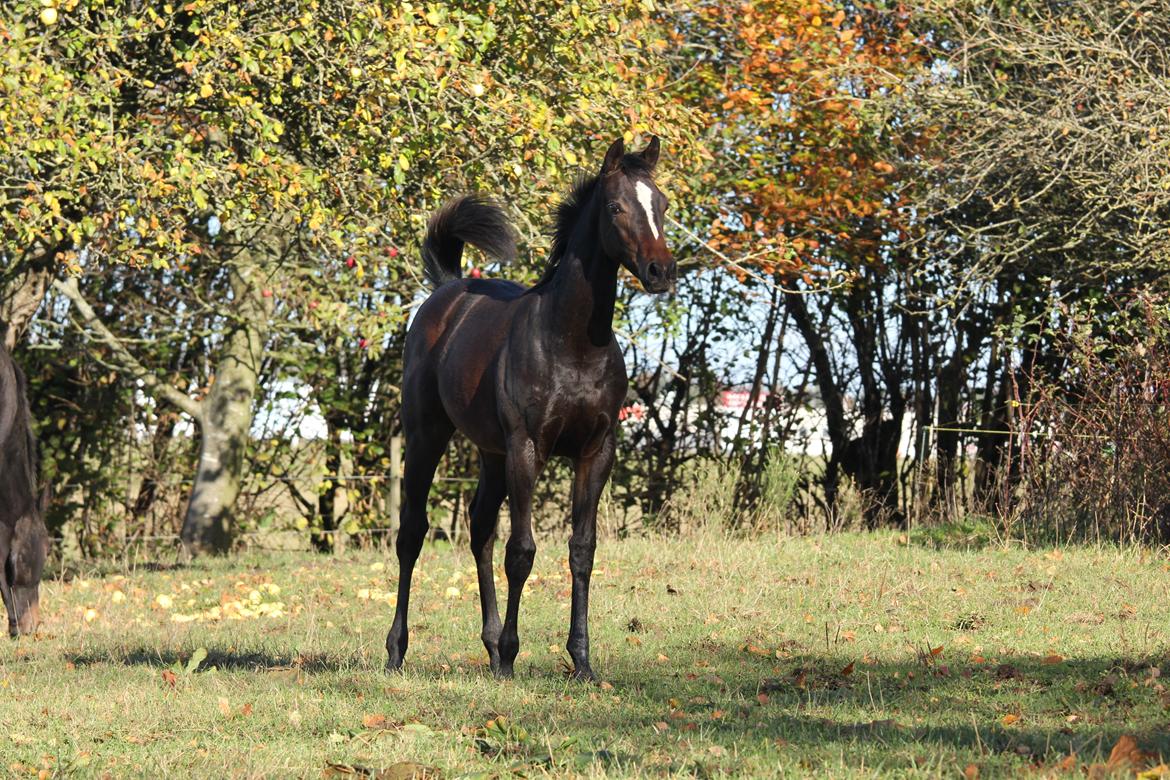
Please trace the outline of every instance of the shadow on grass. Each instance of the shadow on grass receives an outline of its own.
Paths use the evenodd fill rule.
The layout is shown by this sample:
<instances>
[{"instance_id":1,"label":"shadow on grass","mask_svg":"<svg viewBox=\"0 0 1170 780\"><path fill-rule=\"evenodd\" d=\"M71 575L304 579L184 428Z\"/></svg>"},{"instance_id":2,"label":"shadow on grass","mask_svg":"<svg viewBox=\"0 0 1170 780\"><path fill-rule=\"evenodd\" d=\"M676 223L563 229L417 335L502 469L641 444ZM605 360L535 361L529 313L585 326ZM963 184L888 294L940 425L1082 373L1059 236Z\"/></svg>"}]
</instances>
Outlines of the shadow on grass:
<instances>
[{"instance_id":1,"label":"shadow on grass","mask_svg":"<svg viewBox=\"0 0 1170 780\"><path fill-rule=\"evenodd\" d=\"M999 542L1000 535L991 519L973 515L957 521L924 525L916 527L909 533L909 541L913 544L935 550L943 549L969 551L982 550Z\"/></svg>"},{"instance_id":2,"label":"shadow on grass","mask_svg":"<svg viewBox=\"0 0 1170 780\"><path fill-rule=\"evenodd\" d=\"M68 583L78 579L95 579L108 577L112 575L134 575L140 573L176 572L180 571L209 573L217 571L216 561L199 559L184 563L177 560L170 562L137 562L129 566L125 566L114 560L92 561L63 561L50 559L46 564L43 581L54 581Z\"/></svg>"},{"instance_id":3,"label":"shadow on grass","mask_svg":"<svg viewBox=\"0 0 1170 780\"><path fill-rule=\"evenodd\" d=\"M870 663L847 656L804 655L781 659L761 659L735 648L723 647L710 659L711 668L732 671L707 675L693 669L675 680L683 689L668 698L654 692L663 685L640 669L626 669L626 681L673 716L680 708L688 714L680 722L702 724L713 740L733 742L756 735L791 744L818 745L878 741L884 750L909 756L928 747L978 755L1009 757L1036 765L1051 764L1072 753L1087 763L1104 762L1120 736L1130 733L1147 752L1170 757L1170 734L1165 727L1170 696L1160 678L1167 656L1080 658L1008 656L989 661L973 655L935 654L927 647L917 657ZM712 718L721 700L735 702L723 718Z\"/></svg>"},{"instance_id":4,"label":"shadow on grass","mask_svg":"<svg viewBox=\"0 0 1170 780\"><path fill-rule=\"evenodd\" d=\"M346 672L369 669L368 662L357 656L341 656L325 654L303 653L292 655L275 654L257 651L237 652L207 647L207 656L199 665L200 672L212 668L228 671L261 672L288 671L298 671L311 674L334 672ZM66 660L79 667L102 665L146 666L161 669L187 665L191 654L182 655L174 652L162 652L149 648L138 648L122 652L103 652L65 656Z\"/></svg>"},{"instance_id":5,"label":"shadow on grass","mask_svg":"<svg viewBox=\"0 0 1170 780\"><path fill-rule=\"evenodd\" d=\"M916 657L870 662L840 653L766 657L731 646L704 642L698 648L699 665L672 670L669 663L645 664L623 655L614 656L603 687L569 681L551 668L522 663L515 681L501 681L498 702L473 681L492 678L487 667L454 669L424 657L411 662L405 679L383 672L368 656L301 653L237 652L211 648L201 667L243 672L302 672L311 684L340 693L391 696L393 717L446 729L470 716L473 728L502 714L535 734L546 728L553 699L571 699L580 705L557 712L555 732L573 740L567 753L576 759L629 767L666 760L670 770L701 774L733 770L739 746L767 744L767 750L792 757L810 770L838 766L843 756L862 755L867 766L945 773L974 761L986 772L1010 774L1028 767L1052 769L1072 753L1078 766L1104 763L1120 737L1129 734L1152 756L1170 756L1170 731L1166 727L1170 695L1160 681L1166 655L1074 658L1007 656L991 660L926 649ZM530 765L553 762L549 740L503 731L464 737L489 758ZM186 664L188 658L143 647L127 651L75 655L66 659L79 666L118 664L165 669ZM724 752L708 761L670 749L671 745L721 746ZM421 684L422 688L398 688L395 678ZM345 672L345 679L310 677Z\"/></svg>"},{"instance_id":6,"label":"shadow on grass","mask_svg":"<svg viewBox=\"0 0 1170 780\"><path fill-rule=\"evenodd\" d=\"M925 656L871 664L822 656L762 659L732 647L710 648L706 666L673 673L665 663L637 666L618 661L605 677L612 689L569 682L551 670L519 668L516 682L500 684L523 686L534 703L515 705L505 713L483 709L484 720L503 714L535 731L547 716L548 696L622 701L600 716L587 705L557 715L557 731L577 737L578 747L591 746L594 755L607 754L622 736L646 743L648 753L667 745L721 746L726 758L746 745L768 744L768 749L828 772L845 757L857 755L866 765L957 774L970 762L991 773L1013 774L1028 768L1054 770L1065 760L1079 767L1106 763L1121 735L1132 735L1152 765L1170 756L1170 731L1166 727L1170 697L1159 681L1166 656L1064 659L1011 656L987 663L976 656ZM424 721L435 712L466 712L470 696L449 685L435 686L413 715ZM672 758L668 747L669 770L701 774L735 770L725 759ZM543 762L547 742L537 741L497 746L513 759ZM460 679L427 667L412 673L427 681ZM611 754L619 763L639 765L649 756L631 755L628 749Z\"/></svg>"}]
</instances>

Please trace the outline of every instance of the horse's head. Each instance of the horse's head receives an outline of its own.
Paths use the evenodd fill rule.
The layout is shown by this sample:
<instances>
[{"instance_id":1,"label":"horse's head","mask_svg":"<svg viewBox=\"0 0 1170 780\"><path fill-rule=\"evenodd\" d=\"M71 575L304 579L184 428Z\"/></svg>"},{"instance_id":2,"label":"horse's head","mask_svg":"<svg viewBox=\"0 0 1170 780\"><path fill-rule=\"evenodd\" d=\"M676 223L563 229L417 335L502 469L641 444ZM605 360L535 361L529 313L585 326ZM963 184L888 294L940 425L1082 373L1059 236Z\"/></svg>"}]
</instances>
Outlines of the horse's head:
<instances>
[{"instance_id":1,"label":"horse's head","mask_svg":"<svg viewBox=\"0 0 1170 780\"><path fill-rule=\"evenodd\" d=\"M3 567L3 573L12 594L14 623L10 621L8 629L11 636L33 633L40 624L39 603L39 586L50 544L48 534L42 518L47 491L43 496L37 512L24 515L17 521L11 540L9 553Z\"/></svg>"},{"instance_id":2,"label":"horse's head","mask_svg":"<svg viewBox=\"0 0 1170 780\"><path fill-rule=\"evenodd\" d=\"M626 155L621 138L611 145L603 163L600 176L602 202L600 233L603 249L609 257L617 260L638 278L647 292L662 293L672 288L676 277L676 263L666 244L663 223L667 200L655 185L652 176L658 159L660 147L658 137L653 137L644 151Z\"/></svg>"}]
</instances>

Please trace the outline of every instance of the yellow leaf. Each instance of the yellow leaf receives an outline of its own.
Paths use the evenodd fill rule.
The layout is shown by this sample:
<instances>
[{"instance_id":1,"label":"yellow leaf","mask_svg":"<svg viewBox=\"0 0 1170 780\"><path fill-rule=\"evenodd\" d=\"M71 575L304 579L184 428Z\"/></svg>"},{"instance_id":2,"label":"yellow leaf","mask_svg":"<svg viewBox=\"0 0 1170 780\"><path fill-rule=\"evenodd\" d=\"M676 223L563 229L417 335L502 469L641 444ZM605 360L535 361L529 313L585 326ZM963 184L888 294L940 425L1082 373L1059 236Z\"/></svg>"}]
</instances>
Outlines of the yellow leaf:
<instances>
[{"instance_id":1,"label":"yellow leaf","mask_svg":"<svg viewBox=\"0 0 1170 780\"><path fill-rule=\"evenodd\" d=\"M1020 716L1016 714L1007 714L1001 719L1001 723L1005 726L1009 726L1019 721L1020 720Z\"/></svg>"},{"instance_id":2,"label":"yellow leaf","mask_svg":"<svg viewBox=\"0 0 1170 780\"><path fill-rule=\"evenodd\" d=\"M211 97L214 92L213 87L208 83L206 83L201 86L200 91L200 97L205 99Z\"/></svg>"}]
</instances>

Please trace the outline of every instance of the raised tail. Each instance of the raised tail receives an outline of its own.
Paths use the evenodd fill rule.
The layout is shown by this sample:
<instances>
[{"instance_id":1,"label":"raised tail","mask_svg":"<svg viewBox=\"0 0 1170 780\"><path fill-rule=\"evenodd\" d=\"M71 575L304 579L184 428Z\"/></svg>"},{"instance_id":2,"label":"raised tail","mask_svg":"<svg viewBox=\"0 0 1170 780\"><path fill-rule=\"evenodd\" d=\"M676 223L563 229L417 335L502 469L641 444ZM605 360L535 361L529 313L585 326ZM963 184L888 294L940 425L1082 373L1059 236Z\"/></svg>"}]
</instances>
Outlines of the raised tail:
<instances>
[{"instance_id":1,"label":"raised tail","mask_svg":"<svg viewBox=\"0 0 1170 780\"><path fill-rule=\"evenodd\" d=\"M425 276L435 288L461 277L461 257L465 244L471 244L494 258L507 262L516 256L516 238L503 211L494 203L477 195L467 195L450 200L430 218L421 250Z\"/></svg>"}]
</instances>

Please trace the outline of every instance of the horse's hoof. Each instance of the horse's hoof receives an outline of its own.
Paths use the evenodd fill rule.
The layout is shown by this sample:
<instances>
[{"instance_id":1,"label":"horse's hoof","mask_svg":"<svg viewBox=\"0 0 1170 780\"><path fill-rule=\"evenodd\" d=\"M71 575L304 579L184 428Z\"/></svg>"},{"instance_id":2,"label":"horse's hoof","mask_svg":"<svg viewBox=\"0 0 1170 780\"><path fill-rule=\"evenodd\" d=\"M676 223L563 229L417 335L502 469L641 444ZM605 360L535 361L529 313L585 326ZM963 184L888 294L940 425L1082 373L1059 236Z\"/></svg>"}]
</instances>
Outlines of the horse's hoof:
<instances>
[{"instance_id":1,"label":"horse's hoof","mask_svg":"<svg viewBox=\"0 0 1170 780\"><path fill-rule=\"evenodd\" d=\"M597 683L598 681L597 675L588 667L573 669L570 675L570 679L585 683Z\"/></svg>"},{"instance_id":2,"label":"horse's hoof","mask_svg":"<svg viewBox=\"0 0 1170 780\"><path fill-rule=\"evenodd\" d=\"M402 656L395 657L392 654L388 659L385 665L385 671L388 673L394 673L402 671L404 660Z\"/></svg>"},{"instance_id":3,"label":"horse's hoof","mask_svg":"<svg viewBox=\"0 0 1170 780\"><path fill-rule=\"evenodd\" d=\"M514 678L514 671L512 666L505 666L501 665L498 669L494 670L495 678L502 680L506 680Z\"/></svg>"}]
</instances>

